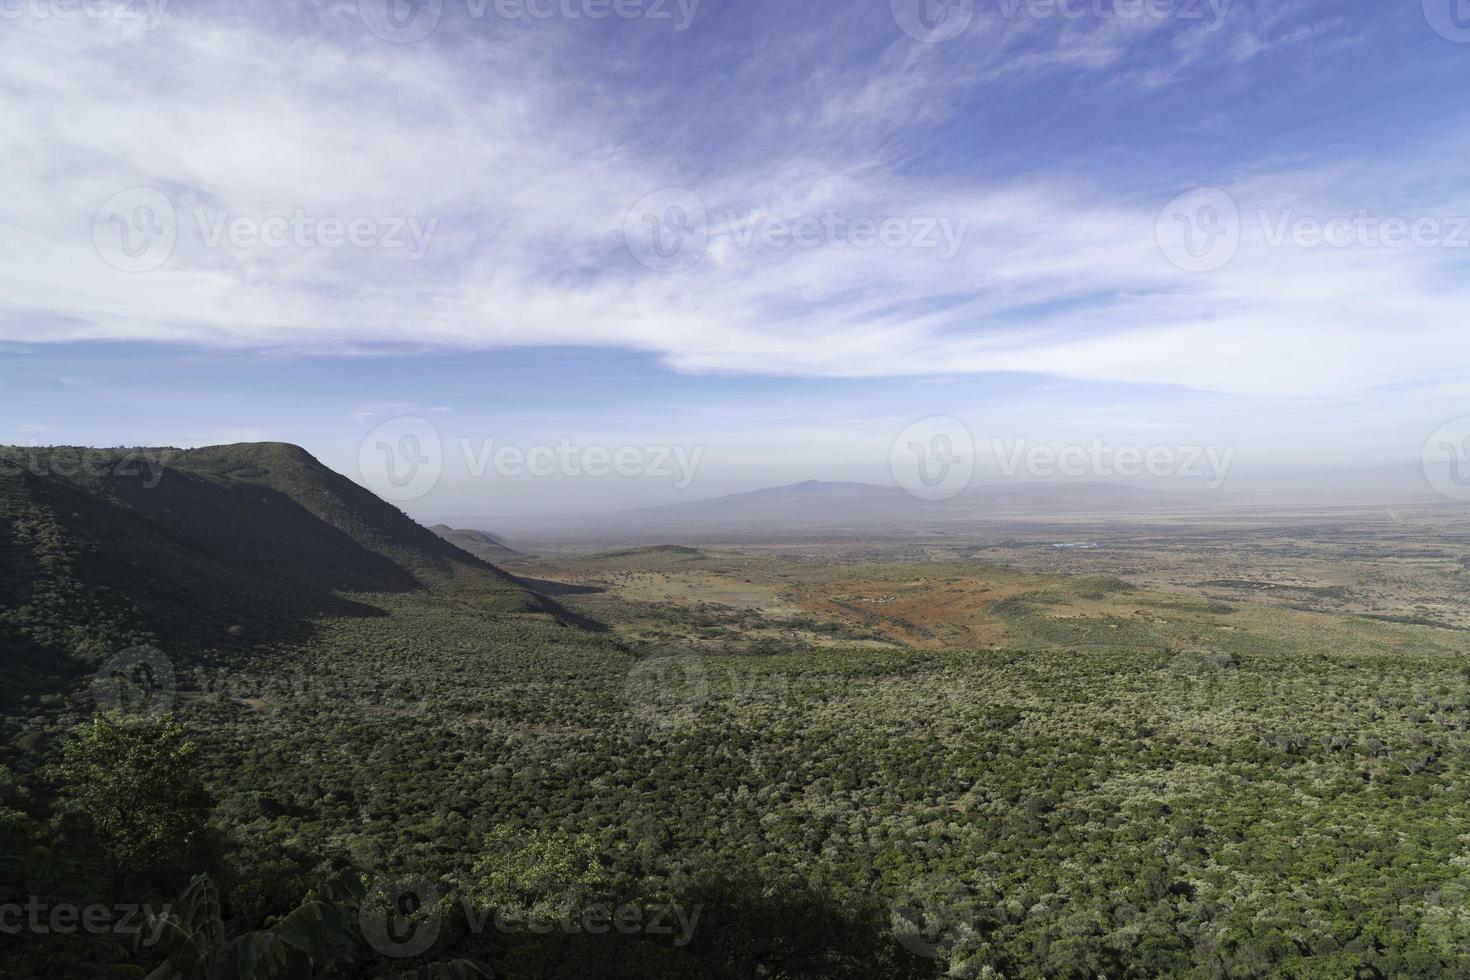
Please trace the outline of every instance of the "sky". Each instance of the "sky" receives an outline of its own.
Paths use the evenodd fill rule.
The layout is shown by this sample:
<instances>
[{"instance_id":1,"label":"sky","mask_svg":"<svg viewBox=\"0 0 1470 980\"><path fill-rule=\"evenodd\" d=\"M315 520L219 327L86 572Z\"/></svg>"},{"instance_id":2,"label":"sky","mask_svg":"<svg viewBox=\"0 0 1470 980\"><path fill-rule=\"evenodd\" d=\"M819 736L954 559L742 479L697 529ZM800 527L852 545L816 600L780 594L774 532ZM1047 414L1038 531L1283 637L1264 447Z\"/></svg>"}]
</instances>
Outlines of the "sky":
<instances>
[{"instance_id":1,"label":"sky","mask_svg":"<svg viewBox=\"0 0 1470 980\"><path fill-rule=\"evenodd\" d=\"M1236 472L1418 464L1437 451L1470 455L1470 125L1470 11L1462 0L1365 3L1222 0L697 0L353 0L261 6L169 0L0 0L0 441L21 444L184 445L291 440L425 520L653 504L810 479L912 484L901 460L910 448L974 457L961 470L991 479L1034 446L1228 451Z\"/></svg>"}]
</instances>

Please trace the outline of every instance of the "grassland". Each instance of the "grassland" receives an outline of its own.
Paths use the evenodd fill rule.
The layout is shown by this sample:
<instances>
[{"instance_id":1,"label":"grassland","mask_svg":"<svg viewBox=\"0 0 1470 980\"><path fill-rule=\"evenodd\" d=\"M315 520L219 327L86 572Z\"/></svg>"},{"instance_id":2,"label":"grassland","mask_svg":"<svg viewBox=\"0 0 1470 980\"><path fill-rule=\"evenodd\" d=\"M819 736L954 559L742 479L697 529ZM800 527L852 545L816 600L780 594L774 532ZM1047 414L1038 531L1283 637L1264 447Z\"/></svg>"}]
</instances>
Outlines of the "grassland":
<instances>
[{"instance_id":1,"label":"grassland","mask_svg":"<svg viewBox=\"0 0 1470 980\"><path fill-rule=\"evenodd\" d=\"M1382 566L1401 561L1368 556L1291 580L1278 572L1267 588L1256 581L1196 577L1234 569L1236 556L1217 556L1213 569L1196 560L1182 581L1145 587L1110 571L1138 560L1086 550L1047 553L1047 574L965 560L877 561L830 555L826 561L763 549L741 550L647 548L511 562L508 567L553 583L563 603L611 626L631 642L680 642L698 647L780 642L819 645L841 642L922 648L1127 649L1193 653L1334 655L1346 652L1451 656L1470 654L1470 628L1457 626L1464 604L1453 595L1459 577L1440 565L1388 578ZM1318 584L1328 575L1353 580L1353 587ZM1425 602L1426 593L1443 588L1443 602ZM1158 583L1161 575L1139 576L1140 581ZM1061 562L1077 574L1060 574ZM1240 550L1262 547L1248 540Z\"/></svg>"}]
</instances>

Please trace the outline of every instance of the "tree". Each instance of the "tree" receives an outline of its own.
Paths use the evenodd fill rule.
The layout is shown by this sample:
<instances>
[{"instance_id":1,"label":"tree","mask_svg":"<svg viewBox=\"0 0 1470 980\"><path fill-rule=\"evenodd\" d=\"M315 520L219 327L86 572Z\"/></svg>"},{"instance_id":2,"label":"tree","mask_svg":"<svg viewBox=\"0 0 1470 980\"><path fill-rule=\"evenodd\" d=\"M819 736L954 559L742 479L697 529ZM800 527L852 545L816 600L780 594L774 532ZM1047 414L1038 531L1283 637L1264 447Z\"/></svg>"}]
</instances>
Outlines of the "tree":
<instances>
[{"instance_id":1,"label":"tree","mask_svg":"<svg viewBox=\"0 0 1470 980\"><path fill-rule=\"evenodd\" d=\"M601 863L597 841L589 835L535 831L520 833L503 826L492 829L483 843L483 857L474 865L469 891L472 899L482 909L493 910L508 919L529 923L549 923L577 913L589 902L600 898L613 879Z\"/></svg>"},{"instance_id":2,"label":"tree","mask_svg":"<svg viewBox=\"0 0 1470 980\"><path fill-rule=\"evenodd\" d=\"M194 769L199 748L171 716L143 722L114 714L103 714L75 730L63 747L63 760L59 767L67 808L85 818L94 831L105 858L117 876L154 876L185 866L199 852L211 803Z\"/></svg>"},{"instance_id":3,"label":"tree","mask_svg":"<svg viewBox=\"0 0 1470 980\"><path fill-rule=\"evenodd\" d=\"M147 975L146 980L309 980L343 975L358 949L359 910L367 892L356 871L345 870L315 886L293 910L275 920L265 928L231 937L222 918L217 890L208 875L196 876L182 895L160 916L149 922L149 930L160 934L166 959ZM470 980L492 976L484 966L468 960L454 960L381 975L380 980Z\"/></svg>"}]
</instances>

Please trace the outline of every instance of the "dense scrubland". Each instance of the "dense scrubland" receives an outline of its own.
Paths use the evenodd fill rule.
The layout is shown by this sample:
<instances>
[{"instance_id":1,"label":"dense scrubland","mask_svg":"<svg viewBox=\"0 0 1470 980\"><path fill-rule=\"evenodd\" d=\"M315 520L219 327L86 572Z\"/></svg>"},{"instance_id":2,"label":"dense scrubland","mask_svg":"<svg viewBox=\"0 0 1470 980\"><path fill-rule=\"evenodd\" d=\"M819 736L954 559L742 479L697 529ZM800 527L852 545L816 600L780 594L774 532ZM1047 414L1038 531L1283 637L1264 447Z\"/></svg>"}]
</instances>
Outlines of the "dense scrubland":
<instances>
[{"instance_id":1,"label":"dense scrubland","mask_svg":"<svg viewBox=\"0 0 1470 980\"><path fill-rule=\"evenodd\" d=\"M574 583L533 588L457 551L281 447L229 448L181 462L170 498L111 477L0 474L2 639L8 652L0 806L5 905L37 906L42 925L0 934L7 975L667 977L1450 976L1470 974L1470 677L1456 631L1142 591L1122 578L994 575L1009 586L976 600L999 630L984 648L904 643L905 627L803 608L803 581L781 585L798 618L723 604L667 607ZM50 929L55 908L150 906L138 929ZM581 578L701 561L701 552L600 556ZM292 540L272 550L273 522L289 519Z\"/></svg>"}]
</instances>

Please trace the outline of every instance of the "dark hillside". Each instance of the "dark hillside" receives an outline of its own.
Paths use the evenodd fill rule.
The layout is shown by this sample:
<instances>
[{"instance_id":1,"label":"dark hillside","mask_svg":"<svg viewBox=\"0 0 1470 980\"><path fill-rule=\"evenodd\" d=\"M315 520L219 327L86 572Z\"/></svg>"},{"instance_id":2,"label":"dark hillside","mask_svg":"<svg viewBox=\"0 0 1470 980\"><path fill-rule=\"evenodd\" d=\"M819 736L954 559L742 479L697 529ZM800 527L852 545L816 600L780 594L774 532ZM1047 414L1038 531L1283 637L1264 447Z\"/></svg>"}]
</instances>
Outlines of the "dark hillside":
<instances>
[{"instance_id":1,"label":"dark hillside","mask_svg":"<svg viewBox=\"0 0 1470 980\"><path fill-rule=\"evenodd\" d=\"M344 593L430 591L456 596L487 611L559 613L557 607L497 568L454 547L358 485L327 468L298 446L264 443L177 450L0 449L0 633L13 668L24 674L92 670L98 660L128 646L154 641L176 651L302 639L314 617L368 612ZM16 686L35 688L23 675Z\"/></svg>"}]
</instances>

